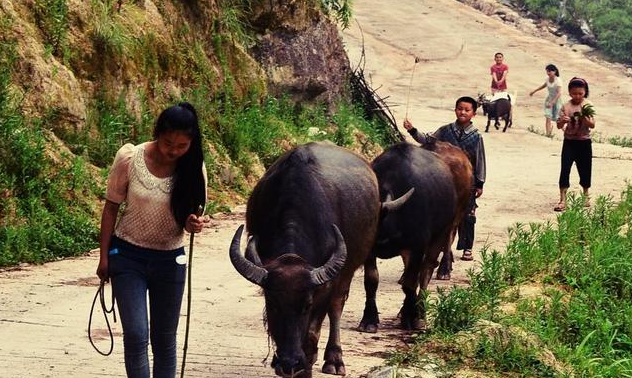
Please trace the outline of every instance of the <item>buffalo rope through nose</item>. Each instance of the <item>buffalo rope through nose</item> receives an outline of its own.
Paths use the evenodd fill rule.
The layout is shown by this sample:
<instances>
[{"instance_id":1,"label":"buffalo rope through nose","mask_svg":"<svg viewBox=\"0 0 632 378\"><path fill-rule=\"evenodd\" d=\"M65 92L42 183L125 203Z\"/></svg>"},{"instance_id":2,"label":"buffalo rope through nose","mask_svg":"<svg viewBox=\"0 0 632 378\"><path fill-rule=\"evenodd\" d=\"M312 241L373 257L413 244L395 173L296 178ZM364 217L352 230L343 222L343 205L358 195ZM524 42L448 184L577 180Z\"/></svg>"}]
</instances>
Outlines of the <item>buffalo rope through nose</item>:
<instances>
[{"instance_id":1,"label":"buffalo rope through nose","mask_svg":"<svg viewBox=\"0 0 632 378\"><path fill-rule=\"evenodd\" d=\"M108 356L113 352L114 342L113 334L107 314L112 313L114 322L116 323L115 300L114 294L112 291L112 298L111 307L108 309L105 303L105 280L101 280L93 300L90 312L88 326L88 334L89 340L94 349L100 354L104 356ZM110 347L107 352L103 352L97 347L92 338L91 326L94 310L96 303L98 297L104 316L107 327L110 340ZM187 293L187 311L186 318L185 337L183 351L183 359L181 369L181 378L184 377L185 368L188 345L188 340L190 324L191 303L192 291L191 286L193 246L194 242L194 234L193 231L190 235L187 283L188 288ZM204 210L200 204L196 213L198 217L202 215Z\"/></svg>"}]
</instances>

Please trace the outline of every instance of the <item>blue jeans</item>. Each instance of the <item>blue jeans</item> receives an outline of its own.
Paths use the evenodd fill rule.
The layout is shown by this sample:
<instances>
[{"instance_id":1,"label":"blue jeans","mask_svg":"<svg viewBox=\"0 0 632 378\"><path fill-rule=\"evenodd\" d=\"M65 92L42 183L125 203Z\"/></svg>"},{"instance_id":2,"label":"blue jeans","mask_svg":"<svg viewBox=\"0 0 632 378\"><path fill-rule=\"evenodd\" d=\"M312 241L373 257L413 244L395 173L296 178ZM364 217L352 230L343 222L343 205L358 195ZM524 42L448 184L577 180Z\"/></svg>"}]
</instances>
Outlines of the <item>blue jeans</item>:
<instances>
[{"instance_id":1,"label":"blue jeans","mask_svg":"<svg viewBox=\"0 0 632 378\"><path fill-rule=\"evenodd\" d=\"M186 261L183 248L170 251L156 251L135 246L113 235L109 256L109 272L123 330L125 365L128 378L149 378L148 341L151 340L153 359L153 378L174 378L176 371L176 337L186 273ZM147 300L149 296L149 326L148 321Z\"/></svg>"}]
</instances>

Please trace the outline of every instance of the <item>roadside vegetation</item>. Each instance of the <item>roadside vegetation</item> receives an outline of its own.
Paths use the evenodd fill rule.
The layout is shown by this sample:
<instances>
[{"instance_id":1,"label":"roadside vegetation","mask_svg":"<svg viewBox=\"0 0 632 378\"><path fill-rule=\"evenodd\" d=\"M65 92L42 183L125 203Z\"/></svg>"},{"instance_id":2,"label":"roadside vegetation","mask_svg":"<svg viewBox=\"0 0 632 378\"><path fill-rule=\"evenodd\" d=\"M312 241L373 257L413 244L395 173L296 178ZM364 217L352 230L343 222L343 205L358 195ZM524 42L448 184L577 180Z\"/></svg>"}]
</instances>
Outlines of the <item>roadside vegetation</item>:
<instances>
[{"instance_id":1,"label":"roadside vegetation","mask_svg":"<svg viewBox=\"0 0 632 378\"><path fill-rule=\"evenodd\" d=\"M96 237L95 221L92 217L93 198L99 191L99 183L92 178L85 158L75 156L54 143L54 138L42 127L46 118L28 118L22 112L18 97L11 85L16 58L15 41L0 39L0 266L13 265L20 262L40 262L78 254L93 247ZM9 21L3 20L5 27Z\"/></svg>"},{"instance_id":2,"label":"roadside vegetation","mask_svg":"<svg viewBox=\"0 0 632 378\"><path fill-rule=\"evenodd\" d=\"M470 286L441 290L428 300L430 332L416 335L414 341L407 350L392 352L389 362L394 365L423 367L433 361L448 377L463 371L477 372L487 377L586 377L613 378L632 376L632 263L629 256L632 246L632 186L627 186L619 202L607 197L599 197L591 207L585 207L585 197L574 198L566 211L558 216L556 223L517 224L509 230L510 240L504 252L483 250L480 270L469 272Z\"/></svg>"},{"instance_id":3,"label":"roadside vegetation","mask_svg":"<svg viewBox=\"0 0 632 378\"><path fill-rule=\"evenodd\" d=\"M558 22L559 24L577 35L581 35L587 32L594 35L594 43L608 55L617 60L628 63L632 63L632 2L628 0L514 0L513 2L526 9L544 18Z\"/></svg>"},{"instance_id":4,"label":"roadside vegetation","mask_svg":"<svg viewBox=\"0 0 632 378\"><path fill-rule=\"evenodd\" d=\"M116 152L123 144L150 140L155 118L163 108L181 101L190 101L197 108L203 134L209 180L209 213L229 209L228 205L244 199L264 170L282 154L296 145L317 140L328 140L351 149L370 159L396 140L395 132L387 125L365 119L362 107L342 99L331 109L319 104L298 105L285 98L274 98L267 95L261 78L255 76L243 48L255 41L245 19L250 1L224 0L218 2L221 12L211 24L214 30L210 41L197 39L185 22L177 27L173 37L179 41L170 48L169 38L142 29L130 19L143 13L134 2L125 2L127 17L118 12L116 0L91 0L88 5L93 23L85 28L87 38L100 58L94 71L107 71L111 67L135 67L142 80L136 87L125 87L104 79L95 95L86 103L87 117L81 128L66 127L58 109L51 107L41 115L32 115L23 106L22 93L15 84L19 65L16 39L11 36L12 19L0 16L0 175L0 268L25 262L38 263L81 254L97 246L98 223L108 170ZM44 42L46 59L57 59L70 70L84 69L83 52L68 42L71 26L67 0L36 0L31 10ZM350 0L329 0L320 2L321 8L343 25L349 24ZM165 88L165 78L178 82L181 90L175 93Z\"/></svg>"}]
</instances>

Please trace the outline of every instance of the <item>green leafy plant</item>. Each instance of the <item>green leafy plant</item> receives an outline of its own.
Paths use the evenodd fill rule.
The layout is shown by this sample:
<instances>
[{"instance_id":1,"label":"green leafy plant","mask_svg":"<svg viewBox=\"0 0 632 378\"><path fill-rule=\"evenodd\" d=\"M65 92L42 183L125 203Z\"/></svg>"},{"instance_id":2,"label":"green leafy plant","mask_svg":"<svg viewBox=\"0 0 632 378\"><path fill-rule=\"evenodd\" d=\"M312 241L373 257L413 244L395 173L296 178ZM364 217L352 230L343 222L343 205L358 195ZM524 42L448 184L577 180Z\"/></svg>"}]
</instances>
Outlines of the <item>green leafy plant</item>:
<instances>
[{"instance_id":1,"label":"green leafy plant","mask_svg":"<svg viewBox=\"0 0 632 378\"><path fill-rule=\"evenodd\" d=\"M352 15L352 0L321 0L322 9L328 14L333 14L335 18L345 29L349 27Z\"/></svg>"},{"instance_id":2,"label":"green leafy plant","mask_svg":"<svg viewBox=\"0 0 632 378\"><path fill-rule=\"evenodd\" d=\"M577 112L573 113L573 118L574 118L576 122L578 122L580 118L592 118L595 116L596 112L594 108L591 104L586 104L584 105L583 105L580 112Z\"/></svg>"},{"instance_id":3,"label":"green leafy plant","mask_svg":"<svg viewBox=\"0 0 632 378\"><path fill-rule=\"evenodd\" d=\"M66 0L36 0L34 4L35 16L38 25L52 49L53 54L61 56L66 48L66 36L69 28L68 19L68 6Z\"/></svg>"},{"instance_id":4,"label":"green leafy plant","mask_svg":"<svg viewBox=\"0 0 632 378\"><path fill-rule=\"evenodd\" d=\"M632 376L632 280L632 263L628 257L632 246L632 185L628 185L617 202L608 197L600 197L587 209L581 196L571 196L566 212L558 216L556 223L517 225L510 229L510 240L504 253L483 253L480 271L470 273L471 286L438 291L429 315L434 318L433 329L417 344L406 351L404 363L419 357L409 353L440 353L454 370L462 366L493 376L532 377L590 377L611 378ZM529 296L527 288L540 288L536 293Z\"/></svg>"},{"instance_id":5,"label":"green leafy plant","mask_svg":"<svg viewBox=\"0 0 632 378\"><path fill-rule=\"evenodd\" d=\"M116 18L118 15L114 13L114 0L91 0L91 4L94 20L94 25L92 31L92 37L95 46L101 53L122 55L126 53L128 48L130 39L122 25L117 22Z\"/></svg>"}]
</instances>

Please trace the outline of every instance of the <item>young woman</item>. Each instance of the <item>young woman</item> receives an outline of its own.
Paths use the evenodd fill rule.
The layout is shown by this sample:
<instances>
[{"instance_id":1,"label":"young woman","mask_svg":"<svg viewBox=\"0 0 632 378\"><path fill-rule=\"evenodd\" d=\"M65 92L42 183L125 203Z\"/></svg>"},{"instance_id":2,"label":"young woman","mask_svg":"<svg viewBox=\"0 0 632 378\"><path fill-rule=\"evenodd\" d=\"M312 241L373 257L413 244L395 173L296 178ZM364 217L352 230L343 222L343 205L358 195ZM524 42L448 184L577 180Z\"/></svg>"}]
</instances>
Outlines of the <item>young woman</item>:
<instances>
[{"instance_id":1,"label":"young woman","mask_svg":"<svg viewBox=\"0 0 632 378\"><path fill-rule=\"evenodd\" d=\"M195 108L186 102L165 109L160 115L154 129L154 140L137 145L125 144L117 153L110 172L101 222L100 257L97 274L101 280L111 279L123 330L126 376L136 378L149 378L148 341L151 340L153 356L153 378L174 378L176 370L176 335L185 280L186 262L183 239L184 231L199 233L209 222L208 218L195 215L198 207L206 204L206 178L199 125ZM117 222L120 206L124 203L124 209ZM149 297L149 313L147 303Z\"/></svg>"},{"instance_id":2,"label":"young woman","mask_svg":"<svg viewBox=\"0 0 632 378\"><path fill-rule=\"evenodd\" d=\"M589 87L587 81L581 78L574 77L568 84L568 88L571 99L563 105L557 123L557 128L564 130L564 138L561 156L561 169L559 181L560 196L559 203L555 206L554 211L563 211L566 207L566 197L567 191L570 186L569 178L572 165L575 162L580 179L580 184L583 189L583 193L586 198L586 205L589 205L589 189L591 185L592 159L592 150L590 132L595 126L594 116L585 115L584 106L593 106L587 99L589 92Z\"/></svg>"},{"instance_id":3,"label":"young woman","mask_svg":"<svg viewBox=\"0 0 632 378\"><path fill-rule=\"evenodd\" d=\"M545 68L547 79L541 86L530 92L530 96L531 96L540 90L547 88L548 94L544 102L544 112L545 118L546 136L550 137L552 134L552 121L557 121L562 105L562 101L561 96L562 92L561 85L561 80L559 77L559 69L554 65L549 63Z\"/></svg>"}]
</instances>

